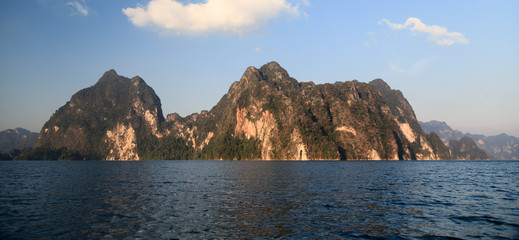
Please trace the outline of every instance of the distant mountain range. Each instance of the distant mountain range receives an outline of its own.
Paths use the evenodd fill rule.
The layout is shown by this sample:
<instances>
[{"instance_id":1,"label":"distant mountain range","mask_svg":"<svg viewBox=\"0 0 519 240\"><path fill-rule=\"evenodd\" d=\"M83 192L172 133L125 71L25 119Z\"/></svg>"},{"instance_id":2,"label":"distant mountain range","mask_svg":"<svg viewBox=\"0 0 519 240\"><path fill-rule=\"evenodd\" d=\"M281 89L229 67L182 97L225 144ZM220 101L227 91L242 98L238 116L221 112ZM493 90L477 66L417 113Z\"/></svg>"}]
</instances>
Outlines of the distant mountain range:
<instances>
[{"instance_id":1,"label":"distant mountain range","mask_svg":"<svg viewBox=\"0 0 519 240\"><path fill-rule=\"evenodd\" d=\"M21 128L17 128L15 129L10 129L0 132L0 153L5 153L13 149L21 149L25 148L32 147L36 141L39 133L31 132L28 130Z\"/></svg>"},{"instance_id":2,"label":"distant mountain range","mask_svg":"<svg viewBox=\"0 0 519 240\"><path fill-rule=\"evenodd\" d=\"M502 160L519 160L519 138L505 134L504 133L496 136L487 136L479 134L464 133L458 130L452 129L447 123L440 121L432 121L428 122L419 122L424 131L428 133L433 132L437 133L443 142L448 145L451 140L458 141L464 137L468 137L472 139L478 147L487 153L491 159Z\"/></svg>"}]
</instances>

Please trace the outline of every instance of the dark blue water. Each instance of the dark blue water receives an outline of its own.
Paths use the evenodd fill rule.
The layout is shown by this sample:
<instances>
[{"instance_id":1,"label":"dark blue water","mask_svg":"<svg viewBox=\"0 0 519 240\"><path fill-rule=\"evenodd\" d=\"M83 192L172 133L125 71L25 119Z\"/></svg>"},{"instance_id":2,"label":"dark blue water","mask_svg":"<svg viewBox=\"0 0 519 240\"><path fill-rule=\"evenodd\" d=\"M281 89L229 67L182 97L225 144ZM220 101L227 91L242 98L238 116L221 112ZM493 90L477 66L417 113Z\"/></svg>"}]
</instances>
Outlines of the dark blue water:
<instances>
[{"instance_id":1,"label":"dark blue water","mask_svg":"<svg viewBox=\"0 0 519 240\"><path fill-rule=\"evenodd\" d=\"M519 237L519 162L433 162L402 161L396 162L252 162L206 161L94 162L0 162L0 239L13 238L96 238L177 238L181 239L240 238L309 238L398 238L411 239L452 237L465 239L492 238L514 239Z\"/></svg>"}]
</instances>

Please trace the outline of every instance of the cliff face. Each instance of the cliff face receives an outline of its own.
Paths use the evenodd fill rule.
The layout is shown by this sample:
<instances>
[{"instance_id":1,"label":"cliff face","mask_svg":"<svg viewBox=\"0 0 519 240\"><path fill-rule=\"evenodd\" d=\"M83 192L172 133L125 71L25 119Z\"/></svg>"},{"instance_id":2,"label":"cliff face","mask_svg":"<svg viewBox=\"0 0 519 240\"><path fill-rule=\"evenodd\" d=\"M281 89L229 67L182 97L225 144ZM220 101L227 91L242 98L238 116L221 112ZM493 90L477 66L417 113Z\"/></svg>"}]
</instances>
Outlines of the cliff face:
<instances>
[{"instance_id":1,"label":"cliff face","mask_svg":"<svg viewBox=\"0 0 519 240\"><path fill-rule=\"evenodd\" d=\"M404 145L406 153L413 159L433 160L438 159L445 159L449 154L441 150L442 146L437 143L434 145L430 144L428 137L422 129L410 104L400 91L391 89L382 79L377 79L370 82L370 85L375 86L383 96L391 111L394 117L394 121L396 122L408 143Z\"/></svg>"},{"instance_id":2,"label":"cliff face","mask_svg":"<svg viewBox=\"0 0 519 240\"><path fill-rule=\"evenodd\" d=\"M58 110L42 129L36 146L77 151L83 156L113 160L134 159L251 159L332 160L363 159L368 160L391 159L430 159L451 158L444 150L446 145L424 133L417 121L412 108L400 91L392 90L383 80L376 80L368 84L355 81L316 85L311 82L297 82L275 61L258 68L248 67L240 80L232 84L229 90L211 110L182 117L177 114L169 114L164 121L160 107L160 101L151 88L138 77L130 79L119 76L113 70L105 73L96 85L76 93L67 104Z\"/></svg>"},{"instance_id":3,"label":"cliff face","mask_svg":"<svg viewBox=\"0 0 519 240\"><path fill-rule=\"evenodd\" d=\"M56 111L52 117L45 123L35 144L35 148L65 149L69 151L78 153L85 158L115 160L136 160L140 159L136 143L151 136L162 137L158 127L164 120L162 113L160 101L153 90L139 76L130 79L118 75L113 69L105 73L94 86L82 90L73 95L70 101Z\"/></svg>"},{"instance_id":4,"label":"cliff face","mask_svg":"<svg viewBox=\"0 0 519 240\"><path fill-rule=\"evenodd\" d=\"M435 132L430 132L432 133L427 134L427 139L431 145L432 148L437 158L436 159L448 160L455 159L451 154L451 150L444 144L440 138Z\"/></svg>"},{"instance_id":5,"label":"cliff face","mask_svg":"<svg viewBox=\"0 0 519 240\"><path fill-rule=\"evenodd\" d=\"M438 154L419 125L411 107L399 91L392 90L380 79L368 84L355 81L316 85L310 82L300 83L294 79L275 61L258 68L249 67L239 81L232 84L229 91L211 111L182 118L176 114L168 115L165 131L184 140L195 149L198 158L209 159L290 159L294 160L321 159L364 159L368 160L391 159L438 159L442 157L450 158L449 152ZM385 85L388 89L379 90L378 85Z\"/></svg>"}]
</instances>

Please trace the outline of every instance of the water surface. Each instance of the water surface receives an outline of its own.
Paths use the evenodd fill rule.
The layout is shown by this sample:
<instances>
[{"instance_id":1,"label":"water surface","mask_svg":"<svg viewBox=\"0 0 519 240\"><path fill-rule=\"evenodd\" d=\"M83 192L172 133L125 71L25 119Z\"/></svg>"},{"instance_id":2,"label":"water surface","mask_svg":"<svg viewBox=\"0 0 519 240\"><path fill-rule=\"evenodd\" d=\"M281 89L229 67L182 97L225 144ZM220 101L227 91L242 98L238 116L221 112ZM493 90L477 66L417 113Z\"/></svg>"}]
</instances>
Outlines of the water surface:
<instances>
[{"instance_id":1,"label":"water surface","mask_svg":"<svg viewBox=\"0 0 519 240\"><path fill-rule=\"evenodd\" d=\"M112 162L89 161L85 162L0 162L0 238L149 238L171 239L250 238L371 238L376 237L413 239L450 237L466 239L492 238L515 239L519 237L519 161L473 161L439 162L435 161L361 162L245 162L223 161L168 161Z\"/></svg>"}]
</instances>

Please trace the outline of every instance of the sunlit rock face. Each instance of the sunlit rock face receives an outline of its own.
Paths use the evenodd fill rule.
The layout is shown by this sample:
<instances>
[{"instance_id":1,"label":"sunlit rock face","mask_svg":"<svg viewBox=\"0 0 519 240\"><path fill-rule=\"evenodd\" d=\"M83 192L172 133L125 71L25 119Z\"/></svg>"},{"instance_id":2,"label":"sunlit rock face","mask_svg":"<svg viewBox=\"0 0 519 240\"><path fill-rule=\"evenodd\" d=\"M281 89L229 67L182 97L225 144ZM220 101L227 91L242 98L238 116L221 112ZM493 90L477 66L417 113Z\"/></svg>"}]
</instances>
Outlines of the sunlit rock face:
<instances>
[{"instance_id":1,"label":"sunlit rock face","mask_svg":"<svg viewBox=\"0 0 519 240\"><path fill-rule=\"evenodd\" d=\"M136 138L134 129L130 126L126 126L122 124L118 124L113 130L107 130L105 141L108 145L109 150L108 155L104 158L107 160L139 160L138 152L137 154L136 149Z\"/></svg>"},{"instance_id":2,"label":"sunlit rock face","mask_svg":"<svg viewBox=\"0 0 519 240\"><path fill-rule=\"evenodd\" d=\"M228 92L214 108L202 115L194 114L184 118L176 114L168 114L168 127L164 128L167 133L184 139L195 147L203 143L204 148L198 148L198 156L205 159L316 160L359 160L440 159L436 146L429 143L427 136L419 126L411 106L399 91L391 89L386 83L379 79L368 84L355 81L316 85L311 82L299 82L293 78L275 61L258 68L248 67L239 81L232 84ZM208 142L209 131L211 137Z\"/></svg>"},{"instance_id":3,"label":"sunlit rock face","mask_svg":"<svg viewBox=\"0 0 519 240\"><path fill-rule=\"evenodd\" d=\"M401 91L392 89L390 87L387 83L380 79L377 79L370 82L369 84L377 88L380 92L388 106L391 113L394 117L394 120L399 127L400 131L403 135L404 140L402 146L402 150L406 159L428 160L451 159L450 153L446 149L444 145L440 142L436 142L435 144L431 144L429 137L422 129L411 106L407 100L403 95Z\"/></svg>"},{"instance_id":4,"label":"sunlit rock face","mask_svg":"<svg viewBox=\"0 0 519 240\"><path fill-rule=\"evenodd\" d=\"M57 111L44 126L36 146L73 151L89 158L113 160L168 159L219 159L242 160L372 160L437 159L450 156L438 151L446 147L441 143L431 142L418 123L411 106L399 90L392 90L384 81L377 79L368 84L355 81L316 85L312 82L299 82L276 62L271 62L258 68L248 67L239 81L233 83L229 90L211 110L193 114L183 117L175 113L170 114L164 120L160 101L152 89L140 77L128 78L120 76L113 70L107 71L94 86L82 90L72 96L71 100Z\"/></svg>"},{"instance_id":5,"label":"sunlit rock face","mask_svg":"<svg viewBox=\"0 0 519 240\"><path fill-rule=\"evenodd\" d=\"M56 111L50 119L46 122L34 147L45 147L53 149L65 149L69 151L76 152L87 158L117 160L139 160L139 154L138 143L151 137L158 138L162 137L160 127L164 119L162 113L160 100L152 88L147 85L140 77L128 78L119 75L113 70L109 70L101 77L95 85L81 90L72 96L70 101Z\"/></svg>"}]
</instances>

